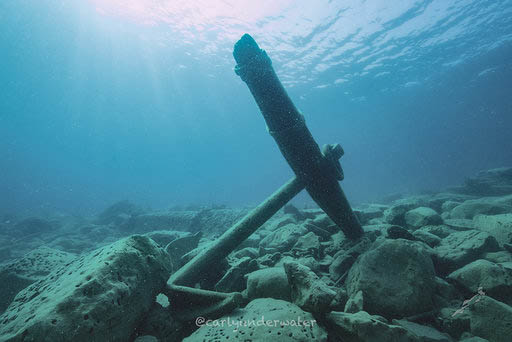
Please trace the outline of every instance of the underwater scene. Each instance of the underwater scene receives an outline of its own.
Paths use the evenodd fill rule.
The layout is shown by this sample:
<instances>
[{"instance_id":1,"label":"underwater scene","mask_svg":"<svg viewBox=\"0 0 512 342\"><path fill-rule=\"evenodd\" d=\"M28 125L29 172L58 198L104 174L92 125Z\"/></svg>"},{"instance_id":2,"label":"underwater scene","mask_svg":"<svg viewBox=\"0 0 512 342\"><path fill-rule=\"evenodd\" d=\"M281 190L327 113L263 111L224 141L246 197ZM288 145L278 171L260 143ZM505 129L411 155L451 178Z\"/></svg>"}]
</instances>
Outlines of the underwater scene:
<instances>
[{"instance_id":1,"label":"underwater scene","mask_svg":"<svg viewBox=\"0 0 512 342\"><path fill-rule=\"evenodd\" d=\"M129 342L290 341L356 342L512 342L512 0L257 0L74 0L2 0L0 10L0 341L64 342L101 341Z\"/></svg>"}]
</instances>

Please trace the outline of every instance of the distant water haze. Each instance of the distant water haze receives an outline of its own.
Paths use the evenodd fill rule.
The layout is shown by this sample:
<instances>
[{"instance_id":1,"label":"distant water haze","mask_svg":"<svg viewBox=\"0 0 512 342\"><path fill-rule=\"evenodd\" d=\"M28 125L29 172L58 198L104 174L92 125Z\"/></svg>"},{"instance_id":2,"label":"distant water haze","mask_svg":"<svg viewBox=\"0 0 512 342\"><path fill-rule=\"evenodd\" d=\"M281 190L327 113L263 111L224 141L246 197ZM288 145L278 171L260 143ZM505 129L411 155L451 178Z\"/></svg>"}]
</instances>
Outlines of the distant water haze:
<instances>
[{"instance_id":1,"label":"distant water haze","mask_svg":"<svg viewBox=\"0 0 512 342\"><path fill-rule=\"evenodd\" d=\"M158 208L189 204L206 205L252 206L258 204L293 175L266 128L256 104L245 84L234 74L233 44L245 33L250 33L273 60L274 68L297 107L302 111L318 144L341 142L346 154L341 161L346 175L342 185L352 204L375 201L391 193L411 193L457 185L480 170L512 165L511 131L512 120L512 1L287 1L237 1L95 0L68 2L53 0L0 2L0 213L39 214L60 212L93 215L118 200L128 199L143 206ZM299 207L313 203L305 193L293 200Z\"/></svg>"}]
</instances>

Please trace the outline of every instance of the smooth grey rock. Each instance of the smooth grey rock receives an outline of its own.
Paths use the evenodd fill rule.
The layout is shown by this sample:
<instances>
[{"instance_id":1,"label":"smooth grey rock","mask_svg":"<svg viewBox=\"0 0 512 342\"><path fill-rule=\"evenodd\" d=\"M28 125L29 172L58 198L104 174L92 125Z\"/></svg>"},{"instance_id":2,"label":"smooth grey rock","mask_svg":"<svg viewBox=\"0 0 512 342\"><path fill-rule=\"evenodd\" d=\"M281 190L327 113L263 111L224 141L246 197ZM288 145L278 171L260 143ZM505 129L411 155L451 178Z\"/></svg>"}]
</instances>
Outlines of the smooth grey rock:
<instances>
[{"instance_id":1,"label":"smooth grey rock","mask_svg":"<svg viewBox=\"0 0 512 342\"><path fill-rule=\"evenodd\" d=\"M401 317L410 316L428 311L433 309L433 298L436 287L434 266L424 244L401 239L396 240L385 240L377 247L363 254L350 269L346 283L349 297L362 290L364 295L364 310L370 313L382 315L386 317Z\"/></svg>"},{"instance_id":2,"label":"smooth grey rock","mask_svg":"<svg viewBox=\"0 0 512 342\"><path fill-rule=\"evenodd\" d=\"M423 226L430 225L437 225L442 224L442 219L437 212L430 208L426 207L419 207L408 211L405 215L405 221L408 226L414 228L419 228Z\"/></svg>"}]
</instances>

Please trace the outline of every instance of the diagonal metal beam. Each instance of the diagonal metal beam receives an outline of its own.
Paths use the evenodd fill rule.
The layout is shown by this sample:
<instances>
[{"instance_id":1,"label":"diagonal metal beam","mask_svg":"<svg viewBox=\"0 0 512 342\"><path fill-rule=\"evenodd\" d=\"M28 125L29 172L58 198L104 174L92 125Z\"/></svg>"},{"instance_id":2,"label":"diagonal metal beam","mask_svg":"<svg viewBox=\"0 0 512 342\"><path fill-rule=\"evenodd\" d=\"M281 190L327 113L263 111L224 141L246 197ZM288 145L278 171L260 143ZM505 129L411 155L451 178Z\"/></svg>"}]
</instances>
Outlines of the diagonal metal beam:
<instances>
[{"instance_id":1,"label":"diagonal metal beam","mask_svg":"<svg viewBox=\"0 0 512 342\"><path fill-rule=\"evenodd\" d=\"M349 238L356 239L362 236L363 232L362 228L339 184L340 174L342 179L341 167L321 152L305 123L304 118L295 107L278 78L272 66L271 60L250 35L246 34L235 44L233 55L237 63L235 71L248 86L267 124L270 133L277 143L283 155L297 177L304 182L306 189L312 198Z\"/></svg>"}]
</instances>

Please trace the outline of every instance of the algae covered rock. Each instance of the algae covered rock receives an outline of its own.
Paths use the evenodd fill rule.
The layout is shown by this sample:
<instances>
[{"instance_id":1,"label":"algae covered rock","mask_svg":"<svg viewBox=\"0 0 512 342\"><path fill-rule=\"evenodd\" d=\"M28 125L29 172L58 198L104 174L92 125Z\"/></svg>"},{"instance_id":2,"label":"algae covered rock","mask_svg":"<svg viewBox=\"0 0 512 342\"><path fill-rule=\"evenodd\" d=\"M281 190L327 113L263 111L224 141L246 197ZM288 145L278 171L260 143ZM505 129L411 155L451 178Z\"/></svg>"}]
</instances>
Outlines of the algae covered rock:
<instances>
[{"instance_id":1,"label":"algae covered rock","mask_svg":"<svg viewBox=\"0 0 512 342\"><path fill-rule=\"evenodd\" d=\"M127 341L146 311L152 306L156 294L165 286L170 270L168 256L151 239L141 236L131 236L76 259L51 273L45 278L36 282L20 292L6 311L0 318L0 334L5 340L44 341Z\"/></svg>"},{"instance_id":2,"label":"algae covered rock","mask_svg":"<svg viewBox=\"0 0 512 342\"><path fill-rule=\"evenodd\" d=\"M324 329L319 325L311 314L304 311L294 304L281 300L264 298L252 300L244 309L237 309L228 315L212 321L196 320L196 324L202 326L182 342L213 341L230 341L234 342L257 341L302 342L316 341L321 342L327 341L327 335Z\"/></svg>"},{"instance_id":3,"label":"algae covered rock","mask_svg":"<svg viewBox=\"0 0 512 342\"><path fill-rule=\"evenodd\" d=\"M425 312L433 309L433 297L436 287L434 266L424 244L402 239L396 240L385 240L377 247L361 255L349 272L346 283L349 296L351 297L359 291L363 291L364 301L364 310L372 314L378 314L387 317L405 317Z\"/></svg>"}]
</instances>

